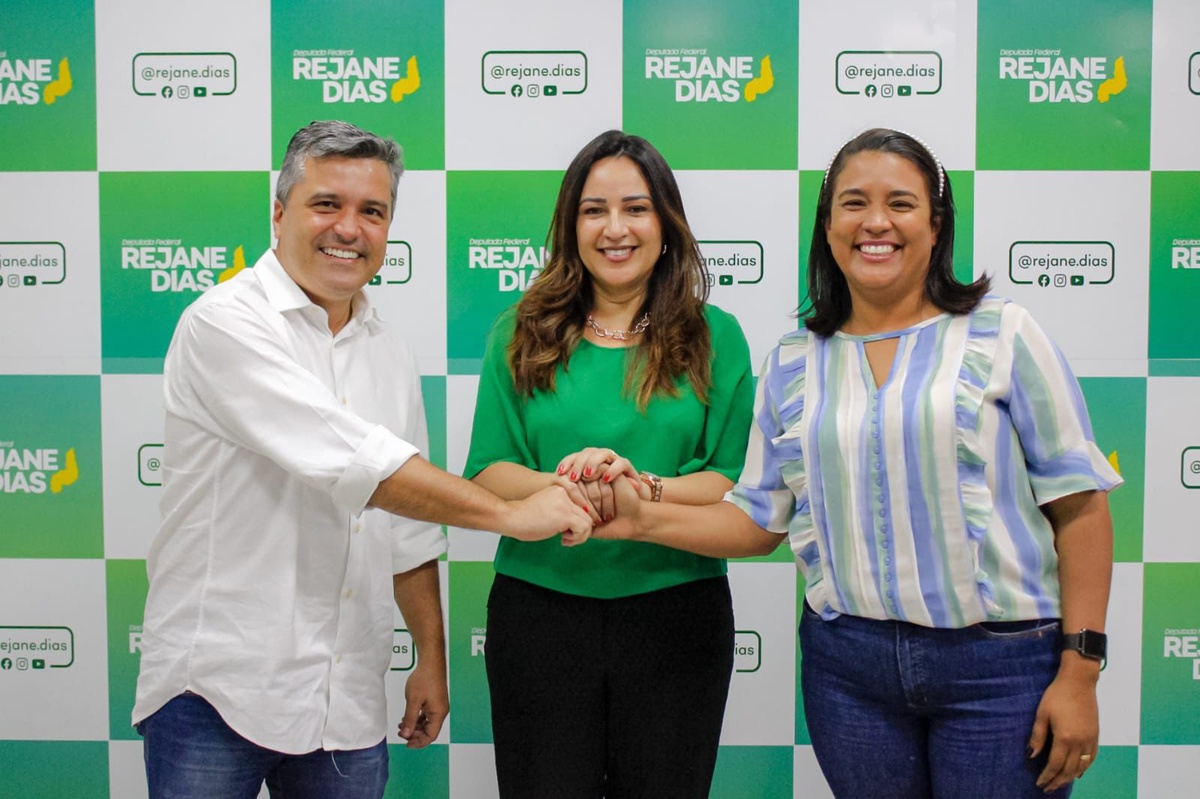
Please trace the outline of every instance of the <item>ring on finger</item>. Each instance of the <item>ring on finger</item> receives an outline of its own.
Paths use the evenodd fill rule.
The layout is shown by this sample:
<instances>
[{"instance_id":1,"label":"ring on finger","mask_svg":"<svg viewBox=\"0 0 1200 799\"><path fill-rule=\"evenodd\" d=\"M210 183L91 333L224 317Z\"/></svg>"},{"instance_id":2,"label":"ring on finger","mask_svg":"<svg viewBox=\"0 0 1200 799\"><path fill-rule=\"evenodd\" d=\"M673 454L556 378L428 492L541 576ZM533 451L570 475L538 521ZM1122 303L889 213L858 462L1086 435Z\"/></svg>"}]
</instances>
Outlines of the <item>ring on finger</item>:
<instances>
[{"instance_id":1,"label":"ring on finger","mask_svg":"<svg viewBox=\"0 0 1200 799\"><path fill-rule=\"evenodd\" d=\"M1090 754L1081 754L1079 757L1080 761L1086 763L1090 762L1094 757Z\"/></svg>"}]
</instances>

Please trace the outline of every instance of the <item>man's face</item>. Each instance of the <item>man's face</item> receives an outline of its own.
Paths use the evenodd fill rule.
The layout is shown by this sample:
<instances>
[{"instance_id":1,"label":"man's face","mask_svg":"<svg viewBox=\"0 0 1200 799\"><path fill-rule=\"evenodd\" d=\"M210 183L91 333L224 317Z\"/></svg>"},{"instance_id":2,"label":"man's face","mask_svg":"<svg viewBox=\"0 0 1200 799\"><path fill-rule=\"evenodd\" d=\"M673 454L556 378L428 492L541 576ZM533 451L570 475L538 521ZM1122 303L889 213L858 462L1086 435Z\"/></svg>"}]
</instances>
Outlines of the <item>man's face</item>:
<instances>
[{"instance_id":1,"label":"man's face","mask_svg":"<svg viewBox=\"0 0 1200 799\"><path fill-rule=\"evenodd\" d=\"M325 309L332 316L348 313L351 299L379 270L384 258L391 215L391 174L387 164L376 159L336 157L305 158L302 180L293 186L285 204L274 201L273 228L277 241L276 254L284 269L314 303Z\"/></svg>"}]
</instances>

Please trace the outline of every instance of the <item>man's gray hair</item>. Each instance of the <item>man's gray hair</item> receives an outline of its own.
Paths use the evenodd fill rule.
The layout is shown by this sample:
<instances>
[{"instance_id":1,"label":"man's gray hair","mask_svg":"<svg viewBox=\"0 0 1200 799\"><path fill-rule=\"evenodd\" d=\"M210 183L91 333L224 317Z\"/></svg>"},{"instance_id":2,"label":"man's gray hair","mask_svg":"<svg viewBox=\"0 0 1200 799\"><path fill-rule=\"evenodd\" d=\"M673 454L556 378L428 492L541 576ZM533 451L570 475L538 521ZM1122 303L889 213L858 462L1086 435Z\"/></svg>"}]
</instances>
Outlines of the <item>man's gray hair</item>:
<instances>
[{"instance_id":1,"label":"man's gray hair","mask_svg":"<svg viewBox=\"0 0 1200 799\"><path fill-rule=\"evenodd\" d=\"M313 122L297 131L291 139L287 148L276 187L275 198L285 206L292 189L303 177L304 162L306 158L341 157L375 159L387 164L391 173L391 211L394 216L399 179L404 171L400 146L392 140L383 138L344 121L327 120Z\"/></svg>"}]
</instances>

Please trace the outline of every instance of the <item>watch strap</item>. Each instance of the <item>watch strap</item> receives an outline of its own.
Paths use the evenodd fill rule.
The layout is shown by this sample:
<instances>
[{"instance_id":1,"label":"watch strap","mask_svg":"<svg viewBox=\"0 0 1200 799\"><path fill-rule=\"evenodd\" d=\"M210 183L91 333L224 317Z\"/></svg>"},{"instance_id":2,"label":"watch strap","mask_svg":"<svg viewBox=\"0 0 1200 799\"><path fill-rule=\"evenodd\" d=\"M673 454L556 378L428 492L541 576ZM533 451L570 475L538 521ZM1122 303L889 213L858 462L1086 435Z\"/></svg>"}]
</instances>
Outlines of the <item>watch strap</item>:
<instances>
[{"instance_id":1,"label":"watch strap","mask_svg":"<svg viewBox=\"0 0 1200 799\"><path fill-rule=\"evenodd\" d=\"M1107 659L1107 637L1105 633L1084 628L1075 633L1064 633L1063 638L1063 649L1074 651L1086 658L1099 661L1104 665Z\"/></svg>"}]
</instances>

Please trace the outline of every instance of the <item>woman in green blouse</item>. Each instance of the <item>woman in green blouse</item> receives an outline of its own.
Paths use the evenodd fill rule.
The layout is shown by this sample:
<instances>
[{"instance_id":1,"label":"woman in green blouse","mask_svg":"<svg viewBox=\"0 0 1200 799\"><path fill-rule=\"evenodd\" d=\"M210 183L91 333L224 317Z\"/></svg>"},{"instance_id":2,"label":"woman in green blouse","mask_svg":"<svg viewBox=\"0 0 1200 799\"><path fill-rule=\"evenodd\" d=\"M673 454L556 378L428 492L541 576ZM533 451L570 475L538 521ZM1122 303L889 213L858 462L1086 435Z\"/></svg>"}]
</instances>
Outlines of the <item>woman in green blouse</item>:
<instances>
[{"instance_id":1,"label":"woman in green blouse","mask_svg":"<svg viewBox=\"0 0 1200 799\"><path fill-rule=\"evenodd\" d=\"M549 232L550 262L517 305L501 314L490 335L482 370L466 475L506 499L519 499L551 484L563 485L599 524L615 513L610 480L634 481L645 499L704 505L719 500L738 477L745 453L753 396L747 343L735 317L707 304L708 278L672 172L656 149L642 138L611 130L594 139L574 159L564 175ZM561 543L501 541L495 561L497 575L489 599L486 656L500 794L504 797L707 797L711 781L733 659L732 609L724 561L651 544L593 540L580 547Z\"/></svg>"}]
</instances>

